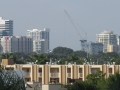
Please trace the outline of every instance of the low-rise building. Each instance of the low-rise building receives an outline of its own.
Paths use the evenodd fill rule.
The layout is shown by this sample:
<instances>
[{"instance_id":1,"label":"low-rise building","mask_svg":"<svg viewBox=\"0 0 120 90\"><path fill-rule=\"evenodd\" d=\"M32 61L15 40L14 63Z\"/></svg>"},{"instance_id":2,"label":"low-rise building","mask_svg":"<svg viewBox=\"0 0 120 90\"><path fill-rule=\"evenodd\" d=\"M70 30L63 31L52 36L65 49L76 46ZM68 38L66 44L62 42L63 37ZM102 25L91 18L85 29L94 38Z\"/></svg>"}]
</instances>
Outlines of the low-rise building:
<instances>
[{"instance_id":1,"label":"low-rise building","mask_svg":"<svg viewBox=\"0 0 120 90\"><path fill-rule=\"evenodd\" d=\"M92 74L90 73L94 73L98 70L103 71L101 72L106 73L105 76L105 78L107 78L111 75L116 74L114 73L119 72L120 74L120 65L115 65L115 63L107 65L89 65L91 64L81 65L71 64L63 65L51 64L53 65L46 63L48 64L43 65L31 64L20 64L8 65L4 65L4 67L6 70L13 69L11 70L16 70L16 69L24 71L24 76L25 82L38 82L42 84L51 84L49 83L58 84L56 83L66 84L71 83L71 81L75 80L79 81L83 81L86 80L87 75Z\"/></svg>"}]
</instances>

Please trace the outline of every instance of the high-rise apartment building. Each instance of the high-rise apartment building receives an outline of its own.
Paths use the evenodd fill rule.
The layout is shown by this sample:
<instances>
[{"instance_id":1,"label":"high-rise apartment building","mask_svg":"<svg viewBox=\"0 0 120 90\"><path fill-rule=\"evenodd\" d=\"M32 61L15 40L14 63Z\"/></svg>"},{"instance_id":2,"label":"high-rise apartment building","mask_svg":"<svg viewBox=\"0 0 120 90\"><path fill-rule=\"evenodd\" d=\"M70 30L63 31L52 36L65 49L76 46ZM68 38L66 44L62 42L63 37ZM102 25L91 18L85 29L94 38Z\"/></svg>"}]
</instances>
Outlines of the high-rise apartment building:
<instances>
[{"instance_id":1,"label":"high-rise apartment building","mask_svg":"<svg viewBox=\"0 0 120 90\"><path fill-rule=\"evenodd\" d=\"M81 41L82 46L81 44L81 50L87 52L89 54L98 54L99 52L103 52L103 44L102 43L94 42L82 42L84 43L83 45Z\"/></svg>"},{"instance_id":2,"label":"high-rise apartment building","mask_svg":"<svg viewBox=\"0 0 120 90\"><path fill-rule=\"evenodd\" d=\"M120 53L120 36L118 36L117 39L118 49L118 53Z\"/></svg>"},{"instance_id":3,"label":"high-rise apartment building","mask_svg":"<svg viewBox=\"0 0 120 90\"><path fill-rule=\"evenodd\" d=\"M103 43L103 51L104 53L109 52L118 52L117 38L117 35L112 32L114 31L108 31L107 30L103 31L101 34L97 34L97 42Z\"/></svg>"},{"instance_id":4,"label":"high-rise apartment building","mask_svg":"<svg viewBox=\"0 0 120 90\"><path fill-rule=\"evenodd\" d=\"M26 53L34 51L32 49L33 45L32 47L33 43L33 42L32 38L24 36L3 36L0 41L1 47L1 53L11 53L18 52L22 52Z\"/></svg>"},{"instance_id":5,"label":"high-rise apartment building","mask_svg":"<svg viewBox=\"0 0 120 90\"><path fill-rule=\"evenodd\" d=\"M120 47L120 36L118 36L117 39L117 43Z\"/></svg>"},{"instance_id":6,"label":"high-rise apartment building","mask_svg":"<svg viewBox=\"0 0 120 90\"><path fill-rule=\"evenodd\" d=\"M34 30L27 30L27 36L31 37L33 40L33 52L39 53L43 53L48 52L49 48L49 35L50 29L48 28L43 29L45 30L32 29Z\"/></svg>"},{"instance_id":7,"label":"high-rise apartment building","mask_svg":"<svg viewBox=\"0 0 120 90\"><path fill-rule=\"evenodd\" d=\"M1 16L0 19L0 37L5 36L13 36L13 20L4 20Z\"/></svg>"}]
</instances>

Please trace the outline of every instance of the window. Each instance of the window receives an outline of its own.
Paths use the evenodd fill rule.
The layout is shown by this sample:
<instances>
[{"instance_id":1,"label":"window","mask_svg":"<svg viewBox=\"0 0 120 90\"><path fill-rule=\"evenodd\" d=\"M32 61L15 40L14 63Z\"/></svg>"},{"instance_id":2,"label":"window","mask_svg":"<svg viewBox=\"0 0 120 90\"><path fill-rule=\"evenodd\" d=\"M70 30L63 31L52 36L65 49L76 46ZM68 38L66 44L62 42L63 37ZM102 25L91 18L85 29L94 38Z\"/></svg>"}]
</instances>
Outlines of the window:
<instances>
[{"instance_id":1,"label":"window","mask_svg":"<svg viewBox=\"0 0 120 90\"><path fill-rule=\"evenodd\" d=\"M29 69L27 69L27 72L29 72Z\"/></svg>"},{"instance_id":2,"label":"window","mask_svg":"<svg viewBox=\"0 0 120 90\"><path fill-rule=\"evenodd\" d=\"M42 68L39 68L39 72L42 72Z\"/></svg>"}]
</instances>

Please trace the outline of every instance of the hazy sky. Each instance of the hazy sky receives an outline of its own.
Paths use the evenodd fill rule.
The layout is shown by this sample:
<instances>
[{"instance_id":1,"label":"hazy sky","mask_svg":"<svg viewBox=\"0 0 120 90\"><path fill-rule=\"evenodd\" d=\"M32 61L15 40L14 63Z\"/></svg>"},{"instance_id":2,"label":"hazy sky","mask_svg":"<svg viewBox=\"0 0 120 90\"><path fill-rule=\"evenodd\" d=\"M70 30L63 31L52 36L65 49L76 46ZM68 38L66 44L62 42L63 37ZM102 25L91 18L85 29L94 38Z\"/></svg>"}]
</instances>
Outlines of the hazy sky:
<instances>
[{"instance_id":1,"label":"hazy sky","mask_svg":"<svg viewBox=\"0 0 120 90\"><path fill-rule=\"evenodd\" d=\"M115 34L120 35L120 0L0 0L0 16L1 16L5 19L10 19L14 21L14 35L26 35L26 30L35 29L39 29L43 30L45 28L50 28L50 48L51 50L56 47L59 46L65 46L73 49L74 50L80 50L80 41L79 43L80 38L79 34L78 34L68 18L64 11L65 9L71 17L76 23L75 22L76 27L81 35L82 36L84 36L85 32L87 33L87 37L88 41L96 41L96 34L98 34L105 30L110 30L114 31Z\"/></svg>"}]
</instances>

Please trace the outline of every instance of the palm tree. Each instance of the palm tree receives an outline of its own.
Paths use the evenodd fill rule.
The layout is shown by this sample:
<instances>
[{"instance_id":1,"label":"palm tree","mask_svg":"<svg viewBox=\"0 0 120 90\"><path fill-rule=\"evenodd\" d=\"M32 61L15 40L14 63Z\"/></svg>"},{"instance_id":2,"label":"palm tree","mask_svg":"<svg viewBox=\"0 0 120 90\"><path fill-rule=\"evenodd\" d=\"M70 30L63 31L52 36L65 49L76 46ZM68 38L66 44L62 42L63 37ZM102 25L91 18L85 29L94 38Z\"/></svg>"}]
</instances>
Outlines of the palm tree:
<instances>
[{"instance_id":1,"label":"palm tree","mask_svg":"<svg viewBox=\"0 0 120 90\"><path fill-rule=\"evenodd\" d=\"M2 59L10 59L14 56L13 55L12 53L6 53L1 55L2 57Z\"/></svg>"},{"instance_id":2,"label":"palm tree","mask_svg":"<svg viewBox=\"0 0 120 90\"><path fill-rule=\"evenodd\" d=\"M11 53L4 53L6 54L2 54L1 58L2 56L2 59L13 59L15 63L17 59L17 56L15 54Z\"/></svg>"},{"instance_id":3,"label":"palm tree","mask_svg":"<svg viewBox=\"0 0 120 90\"><path fill-rule=\"evenodd\" d=\"M47 62L45 61L49 61L48 60L45 54L39 54L41 55L36 54L35 55L29 56L29 60L27 61L33 62L37 64L45 64Z\"/></svg>"}]
</instances>

